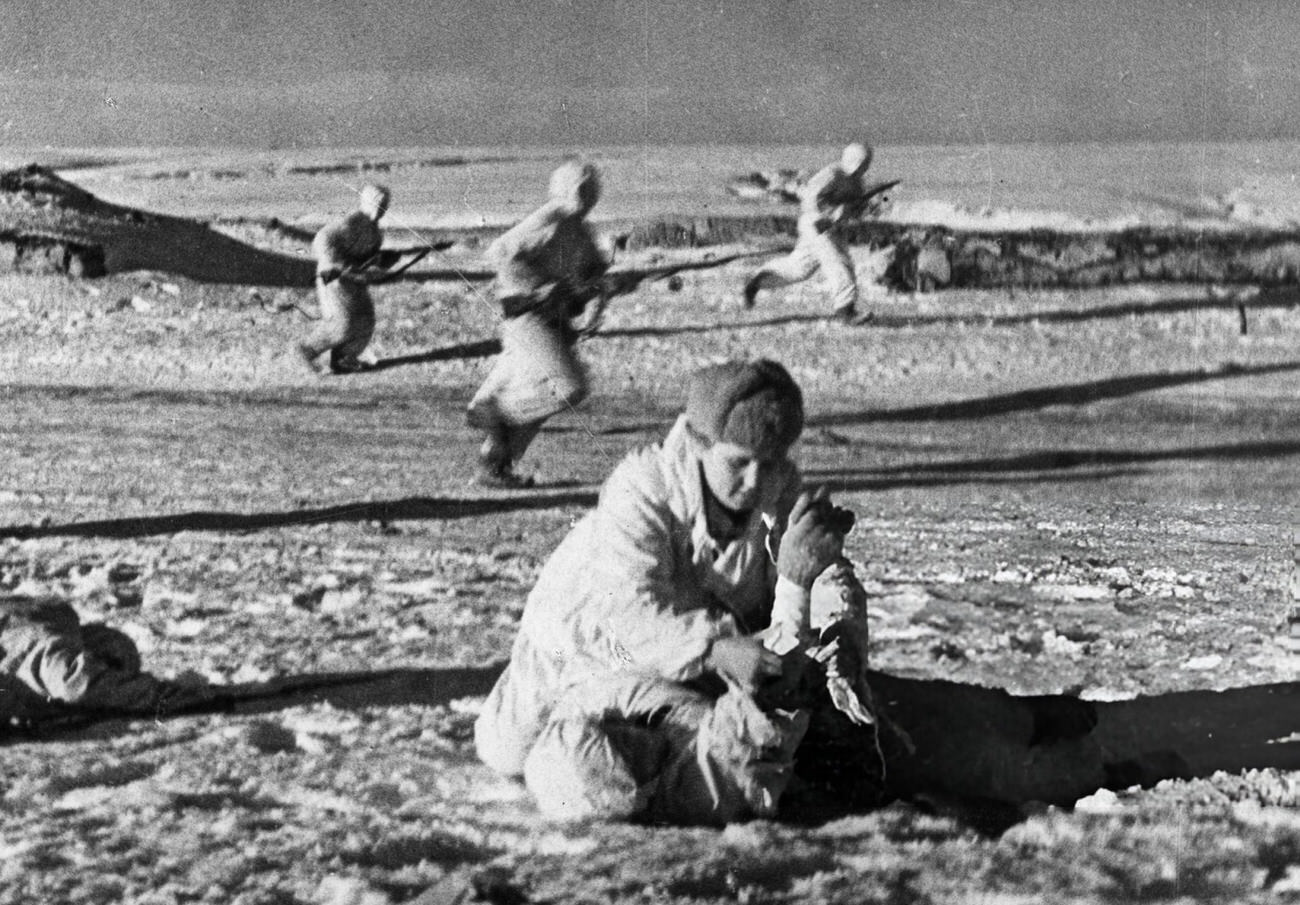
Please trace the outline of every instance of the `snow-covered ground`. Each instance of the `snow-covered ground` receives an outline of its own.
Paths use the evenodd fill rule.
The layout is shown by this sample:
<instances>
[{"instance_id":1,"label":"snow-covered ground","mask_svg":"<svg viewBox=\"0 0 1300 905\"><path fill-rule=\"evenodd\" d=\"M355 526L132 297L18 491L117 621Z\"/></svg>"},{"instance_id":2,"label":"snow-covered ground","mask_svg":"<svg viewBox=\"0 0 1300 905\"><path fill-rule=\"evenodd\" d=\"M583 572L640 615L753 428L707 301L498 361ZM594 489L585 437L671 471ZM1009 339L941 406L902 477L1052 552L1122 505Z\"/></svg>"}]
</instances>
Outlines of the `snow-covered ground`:
<instances>
[{"instance_id":1,"label":"snow-covered ground","mask_svg":"<svg viewBox=\"0 0 1300 905\"><path fill-rule=\"evenodd\" d=\"M410 279L378 287L377 372L322 381L303 376L285 350L306 329L311 289L206 283L157 272L123 272L96 281L0 276L0 587L45 590L136 637L150 669L229 682L311 681L344 672L350 682L221 714L101 724L72 734L13 741L0 752L0 901L369 905L447 901L640 903L1278 901L1300 889L1300 782L1294 736L1240 741L1232 717L1210 706L1195 778L1089 795L1074 809L1028 807L1005 832L975 833L978 816L941 801L891 807L813 826L776 822L714 830L546 825L520 788L476 763L468 736L474 713L501 664L536 571L627 449L657 439L680 406L682 374L720 355L766 355L785 361L806 390L810 419L799 454L807 474L860 516L847 545L871 592L873 666L898 675L1113 701L1142 697L1160 729L1166 695L1236 687L1273 719L1293 711L1300 658L1278 640L1290 606L1300 494L1300 313L1295 292L1265 292L1242 303L1199 285L1136 285L1084 290L949 291L885 299L873 324L853 329L832 321L816 281L737 306L752 258L685 273L679 290L652 281L612 305L602 332L580 346L596 392L578 411L549 423L526 462L550 483L527 495L469 488L477 438L464 424L463 407L491 364L496 315L481 291L432 254ZM979 148L878 149L877 175L903 178L892 215L1038 223L1212 222L1237 228L1293 215L1292 145ZM76 163L63 174L113 202L202 218L271 217L307 226L350 206L354 188L374 177L395 187L392 227L512 220L535 203L559 150L435 149L367 152L7 151L0 163ZM609 185L601 215L613 218L763 210L726 195L725 179L750 170L818 165L836 149L600 149ZM276 251L304 253L292 233L276 237Z\"/></svg>"}]
</instances>

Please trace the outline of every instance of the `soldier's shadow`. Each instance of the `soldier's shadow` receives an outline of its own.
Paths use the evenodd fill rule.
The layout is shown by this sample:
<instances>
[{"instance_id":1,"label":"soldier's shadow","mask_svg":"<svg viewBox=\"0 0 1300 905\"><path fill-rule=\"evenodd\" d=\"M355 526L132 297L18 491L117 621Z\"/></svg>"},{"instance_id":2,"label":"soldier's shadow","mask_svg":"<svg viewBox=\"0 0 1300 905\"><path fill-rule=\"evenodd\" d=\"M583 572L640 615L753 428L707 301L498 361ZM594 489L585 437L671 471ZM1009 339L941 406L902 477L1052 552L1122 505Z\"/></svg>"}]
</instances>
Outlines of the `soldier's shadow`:
<instances>
[{"instance_id":1,"label":"soldier's shadow","mask_svg":"<svg viewBox=\"0 0 1300 905\"><path fill-rule=\"evenodd\" d=\"M1237 772L1254 769L1300 770L1300 683L1280 683L1216 691L1202 690L1142 696L1128 700L1095 702L1064 695L1016 696L995 688L871 673L871 683L879 711L887 717L864 754L863 767L872 775L866 797L852 787L829 797L814 798L802 814L794 801L790 819L823 821L862 809L854 802L908 800L934 804L976 828L997 833L1023 817L1025 805L1049 804L1066 807L1097 791L1151 786L1163 780L1207 777L1218 771ZM819 780L816 763L802 762L796 770Z\"/></svg>"},{"instance_id":2,"label":"soldier's shadow","mask_svg":"<svg viewBox=\"0 0 1300 905\"><path fill-rule=\"evenodd\" d=\"M377 361L369 370L375 372L406 366L444 361L487 357L501 352L500 340L494 339L484 339L431 350L427 352L403 356L397 356Z\"/></svg>"},{"instance_id":3,"label":"soldier's shadow","mask_svg":"<svg viewBox=\"0 0 1300 905\"><path fill-rule=\"evenodd\" d=\"M85 709L44 702L38 711L28 704L21 713L6 705L21 700L11 687L14 680L0 676L0 724L9 727L8 733L0 729L0 740L74 740L79 737L102 738L128 734L134 721L174 718L203 714L257 715L313 704L326 704L337 709L357 710L369 707L438 706L459 698L486 695L504 668L504 662L477 667L408 668L366 672L321 673L282 677L262 682L188 688L173 699L166 710L117 711L101 709Z\"/></svg>"},{"instance_id":4,"label":"soldier's shadow","mask_svg":"<svg viewBox=\"0 0 1300 905\"><path fill-rule=\"evenodd\" d=\"M1068 806L1097 790L1148 787L1166 779L1186 779L1253 769L1300 770L1300 683L1278 683L1217 691L1201 690L1149 695L1121 701L1092 702L1065 695L1015 696L1002 690L947 681L908 678L873 671L869 676L878 711L888 719L873 739L864 733L847 772L842 761L829 781L840 784L832 796L803 808L796 794L782 813L791 821L820 821L857 812L887 800L942 801L963 805L955 814L981 829L1001 829L1021 816L1023 804L1040 803ZM505 666L499 663L480 667L454 667L292 676L263 683L216 688L216 693L164 714L75 713L10 737L71 740L129 733L133 720L199 713L262 714L321 702L340 709L444 705L456 699L486 695ZM800 750L800 776L817 778L817 748ZM859 776L871 791L853 787Z\"/></svg>"},{"instance_id":5,"label":"soldier's shadow","mask_svg":"<svg viewBox=\"0 0 1300 905\"><path fill-rule=\"evenodd\" d=\"M1190 369L1182 371L1116 376L1086 382L1028 389L949 402L916 405L903 408L831 413L810 418L809 425L815 427L832 427L871 423L974 419L1043 409L1054 406L1082 406L1161 390L1213 381L1246 379L1300 370L1300 361Z\"/></svg>"},{"instance_id":6,"label":"soldier's shadow","mask_svg":"<svg viewBox=\"0 0 1300 905\"><path fill-rule=\"evenodd\" d=\"M188 531L254 531L303 524L376 522L379 530L390 530L392 521L415 520L445 520L475 518L497 513L547 509L566 506L592 506L597 498L594 489L583 489L577 483L553 483L532 493L460 498L434 497L410 497L393 500L361 501L321 507L259 512L194 511L160 515L134 516L58 524L32 524L0 527L0 537L21 538L64 536L134 538Z\"/></svg>"}]
</instances>

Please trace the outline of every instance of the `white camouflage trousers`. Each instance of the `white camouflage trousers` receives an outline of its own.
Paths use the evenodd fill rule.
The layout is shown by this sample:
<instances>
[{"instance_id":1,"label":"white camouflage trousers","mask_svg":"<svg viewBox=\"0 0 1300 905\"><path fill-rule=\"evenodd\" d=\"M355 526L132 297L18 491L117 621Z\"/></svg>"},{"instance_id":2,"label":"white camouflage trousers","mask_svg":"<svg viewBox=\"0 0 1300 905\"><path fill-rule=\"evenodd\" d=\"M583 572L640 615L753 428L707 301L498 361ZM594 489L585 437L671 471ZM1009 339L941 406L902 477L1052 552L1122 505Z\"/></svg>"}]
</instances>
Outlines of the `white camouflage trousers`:
<instances>
[{"instance_id":1,"label":"white camouflage trousers","mask_svg":"<svg viewBox=\"0 0 1300 905\"><path fill-rule=\"evenodd\" d=\"M854 307L858 300L859 292L855 269L844 242L834 230L819 233L813 225L800 220L795 248L787 255L765 264L755 277L759 288L772 288L794 284L809 279L820 270L832 296L834 308L838 310Z\"/></svg>"}]
</instances>

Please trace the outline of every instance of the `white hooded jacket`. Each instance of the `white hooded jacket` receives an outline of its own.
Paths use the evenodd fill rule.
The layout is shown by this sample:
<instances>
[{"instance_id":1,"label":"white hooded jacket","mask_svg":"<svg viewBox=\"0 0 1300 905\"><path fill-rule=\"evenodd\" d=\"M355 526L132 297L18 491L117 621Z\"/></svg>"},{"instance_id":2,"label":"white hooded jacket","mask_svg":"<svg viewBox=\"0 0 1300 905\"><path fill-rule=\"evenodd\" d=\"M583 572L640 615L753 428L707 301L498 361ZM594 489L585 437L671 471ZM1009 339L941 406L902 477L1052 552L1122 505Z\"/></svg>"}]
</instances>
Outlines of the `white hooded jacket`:
<instances>
[{"instance_id":1,"label":"white hooded jacket","mask_svg":"<svg viewBox=\"0 0 1300 905\"><path fill-rule=\"evenodd\" d=\"M708 533L699 460L691 451L683 415L662 443L631 453L606 481L597 507L578 523L547 562L525 608L520 633L539 648L565 663L575 681L604 668L632 669L680 680L697 676L713 639L757 632L770 624L777 573L768 546L769 536L784 520L799 488L799 471L788 463L736 539L722 549Z\"/></svg>"},{"instance_id":2,"label":"white hooded jacket","mask_svg":"<svg viewBox=\"0 0 1300 905\"><path fill-rule=\"evenodd\" d=\"M551 180L548 201L495 240L485 255L497 270L497 293L499 298L543 295L559 284L569 292L580 293L604 273L608 265L585 218L600 191L593 170L573 164L566 164L557 169Z\"/></svg>"},{"instance_id":3,"label":"white hooded jacket","mask_svg":"<svg viewBox=\"0 0 1300 905\"><path fill-rule=\"evenodd\" d=\"M762 499L736 538L723 548L707 532L703 477L682 416L662 443L630 453L605 483L597 506L572 529L549 559L527 601L509 665L486 702L476 730L480 756L503 773L516 774L541 729L564 696L576 687L632 674L681 682L701 675L714 639L753 634L779 623L783 637L796 638L808 628L809 592L777 576L772 552L801 485L798 470L789 462L774 475Z\"/></svg>"}]
</instances>

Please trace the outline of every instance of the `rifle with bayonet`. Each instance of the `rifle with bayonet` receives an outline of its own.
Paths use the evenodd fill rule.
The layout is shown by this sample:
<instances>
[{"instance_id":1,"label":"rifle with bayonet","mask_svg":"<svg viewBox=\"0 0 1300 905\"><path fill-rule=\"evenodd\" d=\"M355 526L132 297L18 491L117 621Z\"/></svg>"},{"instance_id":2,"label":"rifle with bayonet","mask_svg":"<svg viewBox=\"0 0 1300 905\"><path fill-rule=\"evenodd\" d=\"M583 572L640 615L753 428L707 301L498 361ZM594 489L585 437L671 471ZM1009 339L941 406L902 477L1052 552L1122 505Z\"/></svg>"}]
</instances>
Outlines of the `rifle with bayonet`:
<instances>
[{"instance_id":1,"label":"rifle with bayonet","mask_svg":"<svg viewBox=\"0 0 1300 905\"><path fill-rule=\"evenodd\" d=\"M433 251L443 251L455 244L448 240L440 240L415 249L382 249L360 263L343 268L320 273L321 280L327 284L342 277L372 285L392 282ZM411 256L399 266L395 266L406 254Z\"/></svg>"},{"instance_id":2,"label":"rifle with bayonet","mask_svg":"<svg viewBox=\"0 0 1300 905\"><path fill-rule=\"evenodd\" d=\"M757 251L732 254L700 261L691 261L655 267L615 270L607 271L600 280L598 289L585 307L586 318L584 323L574 328L578 337L588 337L597 333L609 303L619 296L631 294L644 283L666 280L671 290L676 291L681 288L681 281L673 279L684 272L715 268L737 260L768 255L771 251Z\"/></svg>"}]
</instances>

